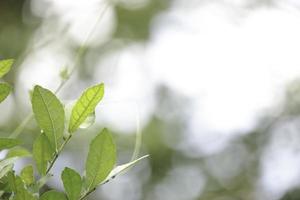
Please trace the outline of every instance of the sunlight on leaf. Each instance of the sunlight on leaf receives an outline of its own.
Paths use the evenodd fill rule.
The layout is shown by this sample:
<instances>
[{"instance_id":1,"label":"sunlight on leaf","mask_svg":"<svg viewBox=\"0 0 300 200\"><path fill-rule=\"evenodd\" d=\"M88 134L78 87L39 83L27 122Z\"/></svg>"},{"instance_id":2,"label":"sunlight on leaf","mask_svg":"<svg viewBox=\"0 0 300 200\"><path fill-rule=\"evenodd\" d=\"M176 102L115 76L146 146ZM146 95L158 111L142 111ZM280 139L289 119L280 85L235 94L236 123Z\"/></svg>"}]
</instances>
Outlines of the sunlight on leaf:
<instances>
[{"instance_id":1,"label":"sunlight on leaf","mask_svg":"<svg viewBox=\"0 0 300 200\"><path fill-rule=\"evenodd\" d=\"M82 95L76 103L72 110L69 127L68 129L70 133L72 133L76 131L80 126L88 117L90 115L94 112L97 105L102 99L104 95L104 83L97 85L87 89L88 90L84 91Z\"/></svg>"},{"instance_id":2,"label":"sunlight on leaf","mask_svg":"<svg viewBox=\"0 0 300 200\"><path fill-rule=\"evenodd\" d=\"M12 64L13 66L14 60L12 59L8 59L4 60L1 60L0 63L0 78L1 78L10 71Z\"/></svg>"}]
</instances>

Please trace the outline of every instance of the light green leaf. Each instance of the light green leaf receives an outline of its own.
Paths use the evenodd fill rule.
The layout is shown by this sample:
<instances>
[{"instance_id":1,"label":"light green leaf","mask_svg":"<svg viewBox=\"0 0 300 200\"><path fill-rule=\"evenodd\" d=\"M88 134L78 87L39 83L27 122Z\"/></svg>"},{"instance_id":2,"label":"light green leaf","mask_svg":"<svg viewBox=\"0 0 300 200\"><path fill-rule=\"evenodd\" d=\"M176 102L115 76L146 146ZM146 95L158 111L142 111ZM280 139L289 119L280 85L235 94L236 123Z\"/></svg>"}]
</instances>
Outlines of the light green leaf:
<instances>
[{"instance_id":1,"label":"light green leaf","mask_svg":"<svg viewBox=\"0 0 300 200\"><path fill-rule=\"evenodd\" d=\"M6 166L1 170L0 171L0 179L2 179L6 174L7 176L8 172L12 171L14 165L12 164L10 164Z\"/></svg>"},{"instance_id":2,"label":"light green leaf","mask_svg":"<svg viewBox=\"0 0 300 200\"><path fill-rule=\"evenodd\" d=\"M33 155L26 149L22 147L17 147L12 149L7 153L6 158L19 157L29 157Z\"/></svg>"},{"instance_id":3,"label":"light green leaf","mask_svg":"<svg viewBox=\"0 0 300 200\"><path fill-rule=\"evenodd\" d=\"M4 101L7 97L9 94L11 90L12 89L10 85L6 83L0 83L0 103Z\"/></svg>"},{"instance_id":4,"label":"light green leaf","mask_svg":"<svg viewBox=\"0 0 300 200\"><path fill-rule=\"evenodd\" d=\"M88 88L86 91L84 91L82 95L76 103L72 110L69 127L68 129L70 133L72 133L76 131L80 126L87 118L88 116L94 112L97 105L102 99L104 95L104 83Z\"/></svg>"},{"instance_id":5,"label":"light green leaf","mask_svg":"<svg viewBox=\"0 0 300 200\"><path fill-rule=\"evenodd\" d=\"M69 200L78 200L80 196L82 187L82 180L80 175L74 170L66 167L63 171L61 177L66 192Z\"/></svg>"},{"instance_id":6,"label":"light green leaf","mask_svg":"<svg viewBox=\"0 0 300 200\"><path fill-rule=\"evenodd\" d=\"M70 120L71 116L72 110L76 102L74 101L72 101L65 104L65 119L66 117L65 123L65 127L69 127ZM92 112L79 127L81 129L86 129L93 125L96 117L95 112ZM66 131L64 137L66 138L71 134L68 131Z\"/></svg>"},{"instance_id":7,"label":"light green leaf","mask_svg":"<svg viewBox=\"0 0 300 200\"><path fill-rule=\"evenodd\" d=\"M36 163L37 167L38 170L41 175L45 175L48 165L49 162L52 158L55 152L52 147L47 137L43 134L41 134L35 141L33 145L33 156Z\"/></svg>"},{"instance_id":8,"label":"light green leaf","mask_svg":"<svg viewBox=\"0 0 300 200\"><path fill-rule=\"evenodd\" d=\"M16 146L20 144L21 143L18 139L8 138L0 138L0 151L2 150L11 148Z\"/></svg>"},{"instance_id":9,"label":"light green leaf","mask_svg":"<svg viewBox=\"0 0 300 200\"><path fill-rule=\"evenodd\" d=\"M95 139L91 142L89 150L88 157L86 163L86 185L85 185L87 190L91 190L103 181L105 180L105 179L109 174L113 168L116 162L116 148L111 135L106 128L101 133L97 135Z\"/></svg>"},{"instance_id":10,"label":"light green leaf","mask_svg":"<svg viewBox=\"0 0 300 200\"><path fill-rule=\"evenodd\" d=\"M64 193L58 192L54 190L50 191L49 191L45 193L41 196L40 200L67 200L67 199Z\"/></svg>"},{"instance_id":11,"label":"light green leaf","mask_svg":"<svg viewBox=\"0 0 300 200\"><path fill-rule=\"evenodd\" d=\"M139 162L140 161L148 157L150 155L146 155L133 161L126 164L121 165L114 168L102 183L103 184L107 183L108 182L112 179L119 175L123 174L124 173Z\"/></svg>"},{"instance_id":12,"label":"light green leaf","mask_svg":"<svg viewBox=\"0 0 300 200\"><path fill-rule=\"evenodd\" d=\"M81 129L86 129L93 125L95 122L96 116L94 111L93 113L92 113L89 115L88 116L84 122L78 127Z\"/></svg>"},{"instance_id":13,"label":"light green leaf","mask_svg":"<svg viewBox=\"0 0 300 200\"><path fill-rule=\"evenodd\" d=\"M37 198L27 190L24 183L20 177L19 176L15 176L11 171L8 175L8 180L10 187L14 193L14 200L37 200Z\"/></svg>"},{"instance_id":14,"label":"light green leaf","mask_svg":"<svg viewBox=\"0 0 300 200\"><path fill-rule=\"evenodd\" d=\"M12 64L13 66L14 60L12 59L8 59L4 60L1 60L0 63L0 78L1 78L10 71Z\"/></svg>"},{"instance_id":15,"label":"light green leaf","mask_svg":"<svg viewBox=\"0 0 300 200\"><path fill-rule=\"evenodd\" d=\"M34 114L37 121L40 127L45 133L49 140L51 144L57 150L59 145L59 141L62 139L64 130L64 123L65 117L64 110L63 106L56 96L49 90L46 89L39 86L35 86L32 98L32 105Z\"/></svg>"},{"instance_id":16,"label":"light green leaf","mask_svg":"<svg viewBox=\"0 0 300 200\"><path fill-rule=\"evenodd\" d=\"M33 166L31 165L27 165L29 166L24 167L22 170L20 175L23 181L24 181L26 185L32 185L34 182L34 175Z\"/></svg>"}]
</instances>

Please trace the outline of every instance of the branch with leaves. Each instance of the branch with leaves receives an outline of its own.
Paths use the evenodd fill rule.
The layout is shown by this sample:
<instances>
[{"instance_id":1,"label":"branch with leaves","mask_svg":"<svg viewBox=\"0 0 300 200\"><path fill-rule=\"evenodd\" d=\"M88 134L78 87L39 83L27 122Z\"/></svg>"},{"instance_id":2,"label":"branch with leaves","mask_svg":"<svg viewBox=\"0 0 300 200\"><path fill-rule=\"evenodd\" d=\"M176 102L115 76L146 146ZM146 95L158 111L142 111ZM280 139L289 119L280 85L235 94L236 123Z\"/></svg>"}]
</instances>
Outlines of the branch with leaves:
<instances>
[{"instance_id":1,"label":"branch with leaves","mask_svg":"<svg viewBox=\"0 0 300 200\"><path fill-rule=\"evenodd\" d=\"M104 95L104 84L102 83L86 89L79 98L74 105L69 108L60 101L54 92L40 86L35 86L33 91L31 100L33 113L40 130L39 134L33 143L32 153L20 146L22 142L14 138L0 138L0 151L10 149L5 158L0 161L0 198L10 200L35 200L39 199L44 200L83 200L90 194L95 191L98 186L106 183L118 175L125 172L139 161L147 157L147 155L124 165L116 166L117 155L116 154L116 147L111 133L105 128L91 141L85 165L85 173L83 176L71 168L67 167L61 172L61 177L65 191L64 193L53 190L41 193L43 187L52 176L50 173L57 159L78 129L83 128L87 128L92 124L90 119L95 117L95 108L101 101ZM39 176L39 180L34 177L34 169L33 165L24 166L19 175L14 170L14 164L18 158L32 156L35 163ZM13 64L13 60L6 60L0 61L0 78L2 78L10 69ZM0 102L4 101L10 93L12 87L6 83L0 83Z\"/></svg>"}]
</instances>

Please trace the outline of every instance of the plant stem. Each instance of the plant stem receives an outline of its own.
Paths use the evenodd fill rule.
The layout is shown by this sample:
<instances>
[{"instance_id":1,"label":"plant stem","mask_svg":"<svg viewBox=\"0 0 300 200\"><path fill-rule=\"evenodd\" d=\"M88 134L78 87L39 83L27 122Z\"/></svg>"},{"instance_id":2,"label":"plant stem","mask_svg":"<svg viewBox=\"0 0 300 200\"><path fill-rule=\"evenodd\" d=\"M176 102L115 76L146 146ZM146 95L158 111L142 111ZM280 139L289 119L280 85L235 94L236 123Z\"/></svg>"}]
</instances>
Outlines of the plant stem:
<instances>
[{"instance_id":1,"label":"plant stem","mask_svg":"<svg viewBox=\"0 0 300 200\"><path fill-rule=\"evenodd\" d=\"M70 136L66 139L64 141L59 149L55 154L54 157L50 163L50 164L46 171L46 174L48 174L52 168L58 157L63 150L66 145L70 140L72 137L72 135L68 135Z\"/></svg>"},{"instance_id":2,"label":"plant stem","mask_svg":"<svg viewBox=\"0 0 300 200\"><path fill-rule=\"evenodd\" d=\"M81 200L85 199L85 198L96 190L96 187L86 193L81 197L80 198L79 200Z\"/></svg>"},{"instance_id":3,"label":"plant stem","mask_svg":"<svg viewBox=\"0 0 300 200\"><path fill-rule=\"evenodd\" d=\"M27 125L33 118L33 113L30 113L16 128L13 132L9 137L12 138L17 138Z\"/></svg>"},{"instance_id":4,"label":"plant stem","mask_svg":"<svg viewBox=\"0 0 300 200\"><path fill-rule=\"evenodd\" d=\"M140 125L140 115L139 106L137 102L135 103L136 113L136 137L134 150L131 158L131 161L133 161L138 158L139 153L141 148L142 142L142 133Z\"/></svg>"}]
</instances>

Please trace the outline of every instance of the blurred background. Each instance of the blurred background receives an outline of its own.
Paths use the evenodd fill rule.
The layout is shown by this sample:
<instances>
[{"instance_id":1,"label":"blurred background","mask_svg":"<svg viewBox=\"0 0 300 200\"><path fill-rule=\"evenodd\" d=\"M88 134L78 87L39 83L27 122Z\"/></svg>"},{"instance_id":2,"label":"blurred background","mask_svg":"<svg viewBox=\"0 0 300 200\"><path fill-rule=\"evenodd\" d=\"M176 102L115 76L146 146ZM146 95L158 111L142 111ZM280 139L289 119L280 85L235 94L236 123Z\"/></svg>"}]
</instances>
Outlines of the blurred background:
<instances>
[{"instance_id":1,"label":"blurred background","mask_svg":"<svg viewBox=\"0 0 300 200\"><path fill-rule=\"evenodd\" d=\"M100 188L88 199L121 200L300 200L300 78L300 1L296 0L99 0L0 0L0 59L15 58L16 62L11 73L3 79L14 86L13 94L0 106L0 133L2 137L9 136L31 111L29 92L36 83L54 91L61 83L60 72L65 69L71 70L75 67L75 72L58 94L65 104L77 99L86 87L103 81L106 85L105 98L96 111L96 122L90 129L78 132L53 168L54 176L47 187L61 190L60 173L66 165L83 173L89 142L104 127L109 128L114 134L118 149L118 163L122 164L130 160L134 149L136 132L141 132L143 138L140 155L149 154L150 158L144 160L130 171ZM25 140L24 146L31 150L32 141L40 133L33 119L19 136ZM16 166L17 170L25 162L30 162L25 159Z\"/></svg>"}]
</instances>

